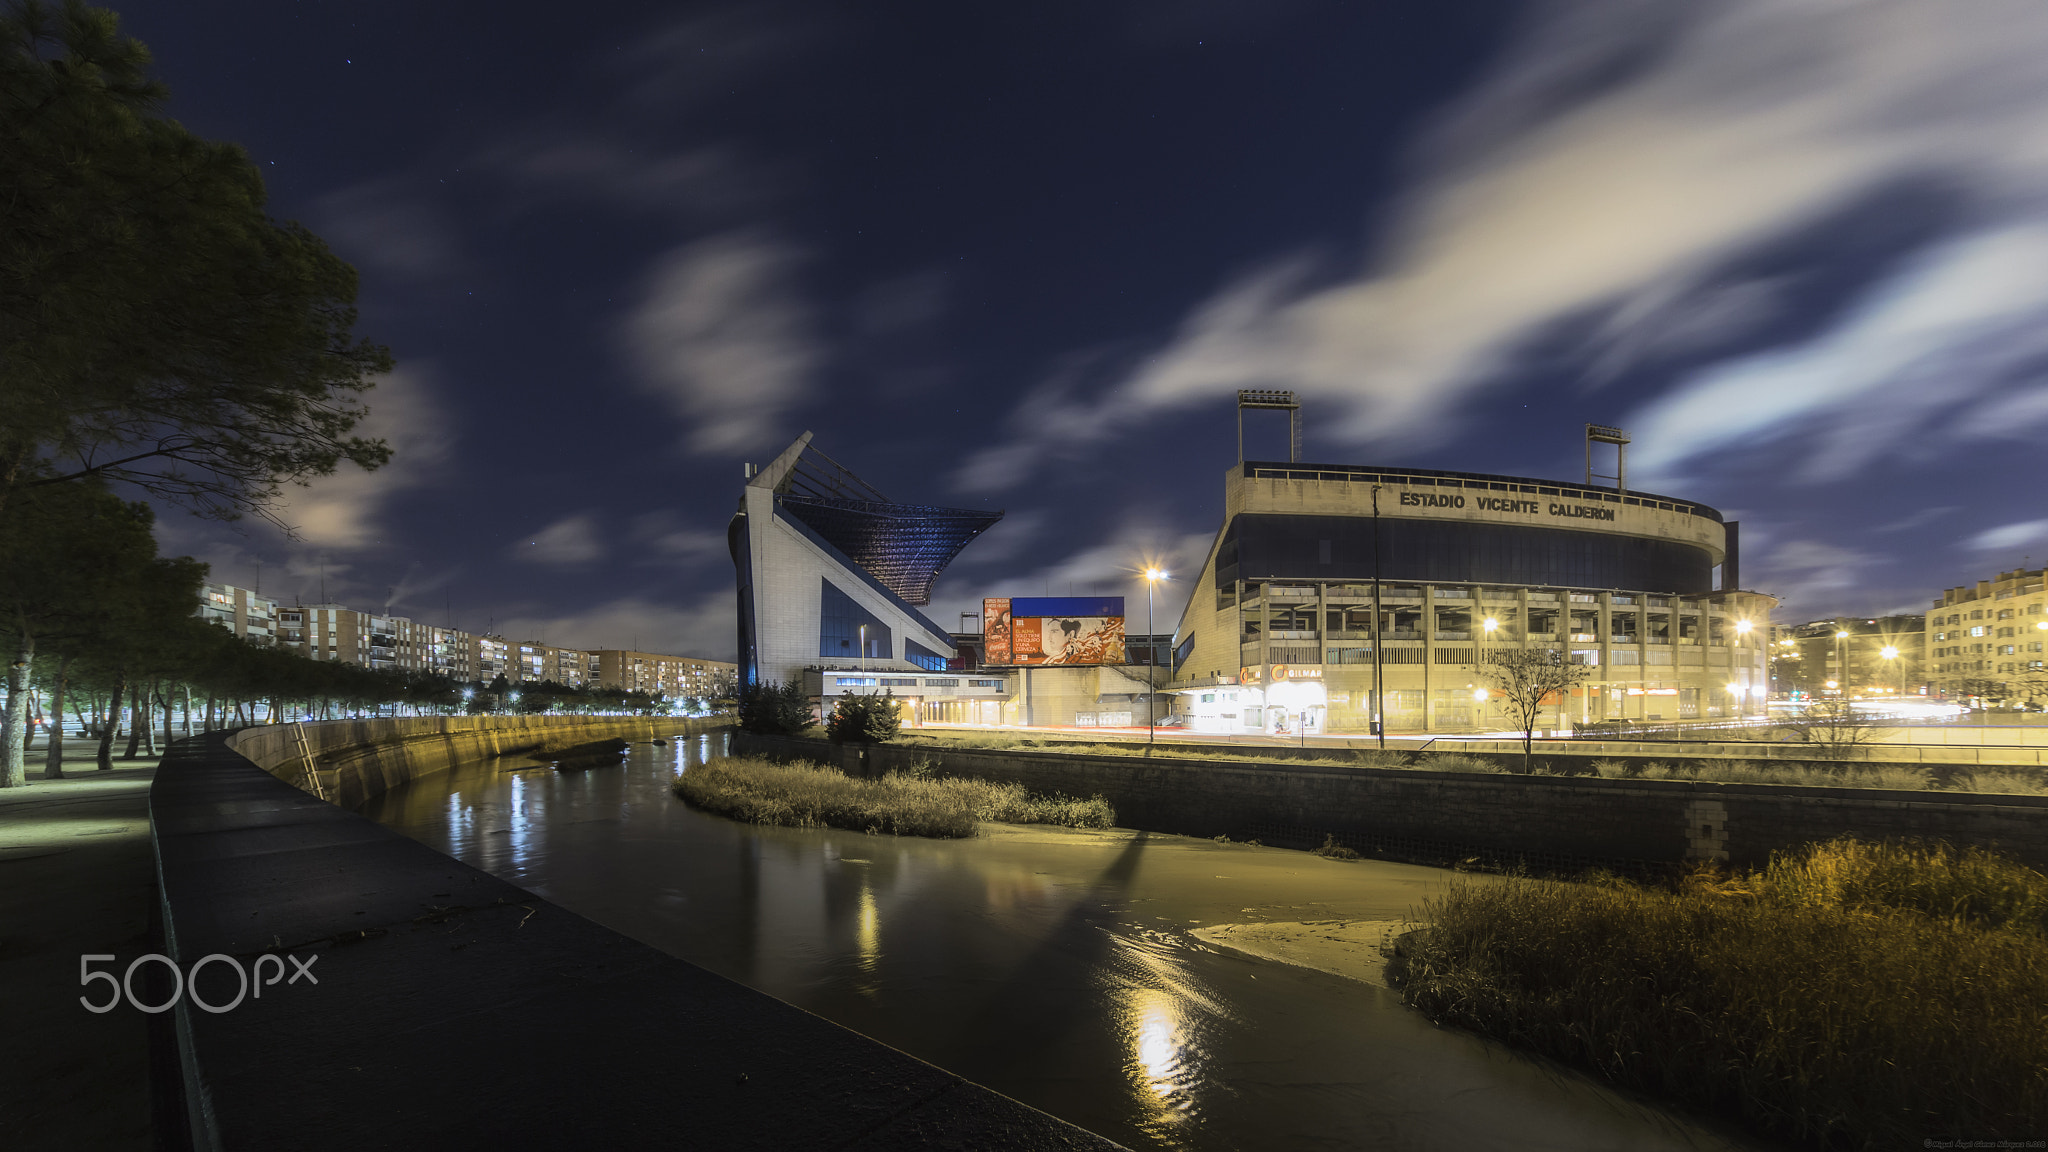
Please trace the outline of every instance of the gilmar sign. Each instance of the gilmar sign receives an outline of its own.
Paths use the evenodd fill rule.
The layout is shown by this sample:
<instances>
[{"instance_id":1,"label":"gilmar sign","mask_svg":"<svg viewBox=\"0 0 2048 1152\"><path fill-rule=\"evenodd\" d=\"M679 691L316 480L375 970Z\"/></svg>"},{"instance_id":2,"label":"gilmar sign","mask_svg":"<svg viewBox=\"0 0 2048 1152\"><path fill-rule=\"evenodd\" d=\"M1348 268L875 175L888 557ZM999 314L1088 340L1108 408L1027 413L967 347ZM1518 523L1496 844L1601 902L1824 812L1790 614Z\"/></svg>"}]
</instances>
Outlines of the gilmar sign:
<instances>
[{"instance_id":1,"label":"gilmar sign","mask_svg":"<svg viewBox=\"0 0 2048 1152\"><path fill-rule=\"evenodd\" d=\"M1246 666L1240 669L1240 682L1246 684L1257 684L1269 679L1274 682L1290 680L1320 680L1323 676L1322 669L1274 664L1269 666Z\"/></svg>"}]
</instances>

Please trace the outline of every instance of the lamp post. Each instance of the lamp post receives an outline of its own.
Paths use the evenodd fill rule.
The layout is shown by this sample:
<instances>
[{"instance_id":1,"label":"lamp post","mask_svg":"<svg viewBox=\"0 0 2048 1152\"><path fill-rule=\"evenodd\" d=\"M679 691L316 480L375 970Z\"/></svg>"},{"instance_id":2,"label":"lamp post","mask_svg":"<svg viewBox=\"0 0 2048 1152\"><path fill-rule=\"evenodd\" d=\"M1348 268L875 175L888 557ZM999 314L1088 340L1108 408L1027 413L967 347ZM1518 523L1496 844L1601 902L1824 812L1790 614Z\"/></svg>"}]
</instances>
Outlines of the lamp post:
<instances>
[{"instance_id":1,"label":"lamp post","mask_svg":"<svg viewBox=\"0 0 2048 1152\"><path fill-rule=\"evenodd\" d=\"M864 662L867 657L867 652L865 635L867 626L865 624L858 626L859 636L859 650L858 657L863 663L859 666L864 667Z\"/></svg>"},{"instance_id":2,"label":"lamp post","mask_svg":"<svg viewBox=\"0 0 2048 1152\"><path fill-rule=\"evenodd\" d=\"M1837 694L1838 698L1846 697L1848 680L1844 641L1850 636L1846 630L1838 630L1835 634L1836 646Z\"/></svg>"},{"instance_id":3,"label":"lamp post","mask_svg":"<svg viewBox=\"0 0 2048 1152\"><path fill-rule=\"evenodd\" d=\"M1741 642L1740 638L1748 636L1753 631L1753 622L1747 619L1738 619L1734 625L1734 629L1738 637L1738 649ZM1738 715L1746 718L1747 712L1747 694L1745 693L1737 697L1738 701L1737 707Z\"/></svg>"},{"instance_id":4,"label":"lamp post","mask_svg":"<svg viewBox=\"0 0 2048 1152\"><path fill-rule=\"evenodd\" d=\"M1153 617L1153 607L1154 589L1159 581L1169 579L1168 574L1160 569L1147 567L1144 574L1147 584L1147 612L1148 694L1148 753L1156 742L1156 714L1155 710L1157 653Z\"/></svg>"},{"instance_id":5,"label":"lamp post","mask_svg":"<svg viewBox=\"0 0 2048 1152\"><path fill-rule=\"evenodd\" d=\"M1892 645L1886 645L1880 651L1880 656L1888 662L1895 662L1900 653L1899 649ZM1899 696L1903 697L1904 693L1903 676L1903 664L1892 663L1892 667L1896 675Z\"/></svg>"},{"instance_id":6,"label":"lamp post","mask_svg":"<svg viewBox=\"0 0 2048 1152\"><path fill-rule=\"evenodd\" d=\"M1486 658L1487 648L1485 642L1490 642L1499 626L1499 620L1490 616L1483 619L1483 640L1479 654L1483 668ZM1485 722L1485 703L1489 695L1484 688L1475 693L1481 724Z\"/></svg>"},{"instance_id":7,"label":"lamp post","mask_svg":"<svg viewBox=\"0 0 2048 1152\"><path fill-rule=\"evenodd\" d=\"M1374 484L1372 488L1373 532L1373 619L1371 633L1373 660L1372 703L1370 713L1372 730L1377 739L1379 749L1384 751L1386 744L1383 699L1383 652L1385 640L1384 621L1381 614L1382 607L1380 524L1379 494L1383 485Z\"/></svg>"}]
</instances>

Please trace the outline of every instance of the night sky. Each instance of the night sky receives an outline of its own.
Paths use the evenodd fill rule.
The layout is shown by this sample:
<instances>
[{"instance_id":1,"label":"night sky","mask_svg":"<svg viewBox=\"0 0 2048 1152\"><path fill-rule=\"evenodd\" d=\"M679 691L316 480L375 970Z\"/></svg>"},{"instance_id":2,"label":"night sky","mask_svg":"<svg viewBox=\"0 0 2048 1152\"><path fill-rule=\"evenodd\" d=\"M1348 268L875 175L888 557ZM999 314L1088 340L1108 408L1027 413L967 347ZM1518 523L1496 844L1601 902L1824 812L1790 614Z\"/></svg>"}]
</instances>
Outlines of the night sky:
<instances>
[{"instance_id":1,"label":"night sky","mask_svg":"<svg viewBox=\"0 0 2048 1152\"><path fill-rule=\"evenodd\" d=\"M168 111L199 133L243 144L268 177L273 215L305 221L361 271L359 334L391 346L401 366L368 397L396 460L294 493L298 539L163 513L163 545L207 559L221 578L308 602L321 597L521 639L732 658L733 578L724 538L747 461L766 462L799 431L896 500L1008 510L942 577L929 616L949 627L983 595L1125 593L1141 621L1145 560L1191 577L1221 517L1221 474L1235 459L1234 389L1295 388L1305 397L1307 459L1578 478L1584 421L1632 432L1631 486L1709 503L1744 523L1744 583L1787 600L1776 619L1921 610L1943 588L2048 557L2039 444L2048 416L2048 9L2034 0L1774 0L1388 4L1180 0L1033 4L261 3L179 0L115 5L173 90ZM1264 413L1247 434L1252 458L1285 457L1284 417ZM1161 631L1177 616L1186 583L1160 604Z\"/></svg>"}]
</instances>

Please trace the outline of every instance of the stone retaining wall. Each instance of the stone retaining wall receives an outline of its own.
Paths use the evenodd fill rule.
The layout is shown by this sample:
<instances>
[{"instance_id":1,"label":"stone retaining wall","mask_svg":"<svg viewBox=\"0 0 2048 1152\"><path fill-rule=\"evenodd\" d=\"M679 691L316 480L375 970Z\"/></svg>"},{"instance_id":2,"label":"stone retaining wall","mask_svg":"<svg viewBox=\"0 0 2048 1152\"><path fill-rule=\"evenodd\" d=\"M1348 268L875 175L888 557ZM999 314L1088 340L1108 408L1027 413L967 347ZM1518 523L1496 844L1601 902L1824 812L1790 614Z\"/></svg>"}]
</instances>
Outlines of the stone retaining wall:
<instances>
[{"instance_id":1,"label":"stone retaining wall","mask_svg":"<svg viewBox=\"0 0 2048 1152\"><path fill-rule=\"evenodd\" d=\"M1361 850L1432 861L1480 858L1556 869L1599 865L1643 871L1704 858L1760 866L1772 852L1847 833L1865 837L1925 837L2002 849L2038 867L2048 867L2048 797L1354 768L1316 764L1242 763L1008 750L953 750L919 746L836 747L823 741L741 734L735 735L735 752L835 764L854 774L878 774L933 760L945 774L1019 783L1035 792L1104 797L1115 807L1119 826L1206 837L1221 835L1312 847L1328 835Z\"/></svg>"},{"instance_id":2,"label":"stone retaining wall","mask_svg":"<svg viewBox=\"0 0 2048 1152\"><path fill-rule=\"evenodd\" d=\"M229 735L227 745L276 777L347 809L354 809L372 797L415 778L444 771L457 763L540 748L617 737L638 741L695 734L731 724L730 717L687 718L632 716L480 716L323 721L256 726Z\"/></svg>"}]
</instances>

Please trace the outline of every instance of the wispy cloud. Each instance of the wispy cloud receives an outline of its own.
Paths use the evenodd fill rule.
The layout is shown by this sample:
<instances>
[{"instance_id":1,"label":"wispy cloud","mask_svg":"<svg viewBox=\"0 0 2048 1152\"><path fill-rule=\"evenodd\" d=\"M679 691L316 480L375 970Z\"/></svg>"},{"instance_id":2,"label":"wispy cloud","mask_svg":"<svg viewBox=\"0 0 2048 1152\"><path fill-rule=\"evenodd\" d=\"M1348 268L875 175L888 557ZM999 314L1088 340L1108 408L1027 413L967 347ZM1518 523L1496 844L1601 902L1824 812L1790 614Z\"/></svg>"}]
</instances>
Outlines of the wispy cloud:
<instances>
[{"instance_id":1,"label":"wispy cloud","mask_svg":"<svg viewBox=\"0 0 2048 1152\"><path fill-rule=\"evenodd\" d=\"M731 232L678 248L662 258L649 277L644 297L624 328L627 349L647 388L666 399L684 421L686 442L693 450L728 453L762 445L776 433L783 412L806 394L809 376L820 355L809 311L795 289L794 274L801 257L794 247L759 232Z\"/></svg>"},{"instance_id":2,"label":"wispy cloud","mask_svg":"<svg viewBox=\"0 0 2048 1152\"><path fill-rule=\"evenodd\" d=\"M694 604L681 606L635 596L623 597L576 613L557 615L519 614L498 622L497 631L510 638L537 639L544 636L549 643L588 649L619 648L723 660L734 660L736 641L731 592L711 593Z\"/></svg>"},{"instance_id":3,"label":"wispy cloud","mask_svg":"<svg viewBox=\"0 0 2048 1152\"><path fill-rule=\"evenodd\" d=\"M313 480L304 488L285 489L281 519L294 527L301 545L312 549L343 552L362 548L376 541L378 516L398 494L432 482L448 455L452 442L430 386L432 366L412 363L382 378L364 398L370 413L356 428L356 434L385 440L394 448L391 462L370 473L345 464L335 474Z\"/></svg>"},{"instance_id":4,"label":"wispy cloud","mask_svg":"<svg viewBox=\"0 0 2048 1152\"><path fill-rule=\"evenodd\" d=\"M1704 355L1741 339L1776 310L1784 285L1728 271L1751 256L1905 180L1935 181L1958 199L1956 233L1806 353L1811 372L1838 363L1858 370L1845 377L1798 376L1792 383L1820 394L1793 412L1844 411L1876 392L1893 415L1910 399L1899 374L1868 362L1875 352L1911 357L1906 374L1946 367L1950 389L2000 377L2035 348L2013 322L2048 311L2047 272L2025 270L2048 205L2048 10L2025 0L1810 2L1753 0L1689 7L1642 0L1566 0L1536 6L1529 29L1495 74L1423 136L1408 194L1360 271L1333 278L1314 262L1290 258L1226 287L1193 312L1168 345L1100 388L1058 429L1019 420L1013 442L989 449L962 474L968 486L994 486L1059 457L1074 425L1087 437L1174 408L1214 401L1241 387L1290 387L1337 409L1320 434L1343 442L1426 445L1456 432L1462 400L1514 376L1531 344L1579 322L1588 334L1561 355L1590 387L1651 356ZM1640 438L1661 469L1728 442L1754 421L1696 398L1759 391L1747 378L1708 371L1650 416L1661 439ZM1821 471L1838 476L1869 461L1853 442L1837 439ZM2010 295L1975 289L1978 275L1998 278Z\"/></svg>"},{"instance_id":5,"label":"wispy cloud","mask_svg":"<svg viewBox=\"0 0 2048 1152\"><path fill-rule=\"evenodd\" d=\"M1840 610L1839 601L1845 591L1870 583L1871 569L1885 562L1872 554L1822 541L1793 539L1760 551L1752 563L1750 584L1777 596L1793 614Z\"/></svg>"},{"instance_id":6,"label":"wispy cloud","mask_svg":"<svg viewBox=\"0 0 2048 1152\"><path fill-rule=\"evenodd\" d=\"M1983 551L2012 549L2048 541L2048 518L2009 524L1980 532L1970 538L1967 542L1968 547Z\"/></svg>"},{"instance_id":7,"label":"wispy cloud","mask_svg":"<svg viewBox=\"0 0 2048 1152\"><path fill-rule=\"evenodd\" d=\"M463 264L458 241L459 231L414 179L388 177L360 183L323 195L313 208L324 236L341 256L359 266L407 280L427 279L447 275Z\"/></svg>"},{"instance_id":8,"label":"wispy cloud","mask_svg":"<svg viewBox=\"0 0 2048 1152\"><path fill-rule=\"evenodd\" d=\"M1970 235L1925 253L1824 336L1792 349L1736 359L1701 374L1630 420L1642 444L1636 460L1647 478L1671 472L1689 460L1733 446L1795 438L1805 443L1805 475L1820 480L1850 475L1903 442L1925 438L1930 416L1975 393L2010 383L2015 372L2048 352L2048 221Z\"/></svg>"},{"instance_id":9,"label":"wispy cloud","mask_svg":"<svg viewBox=\"0 0 2048 1152\"><path fill-rule=\"evenodd\" d=\"M729 548L725 532L688 525L676 512L664 510L639 515L631 525L630 539L635 549L642 554L642 561L668 566L693 567L715 562L729 562Z\"/></svg>"},{"instance_id":10,"label":"wispy cloud","mask_svg":"<svg viewBox=\"0 0 2048 1152\"><path fill-rule=\"evenodd\" d=\"M604 557L605 550L595 518L588 514L575 514L558 520L518 540L507 551L511 557L523 562L556 567L573 567L587 565Z\"/></svg>"}]
</instances>

